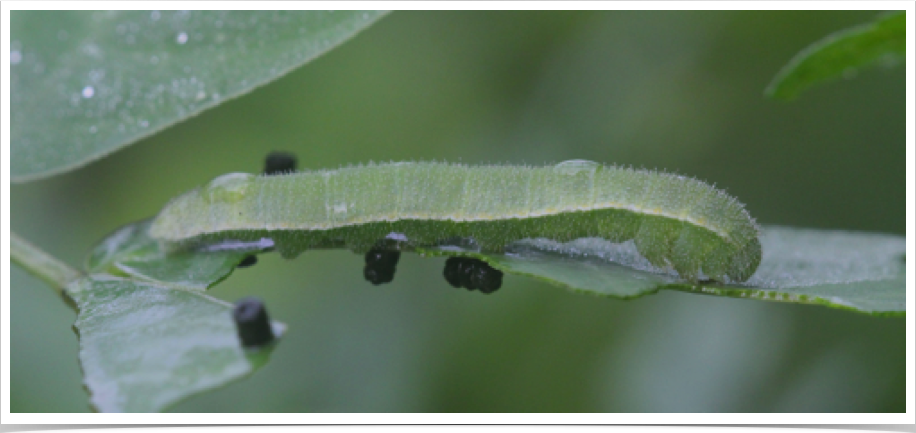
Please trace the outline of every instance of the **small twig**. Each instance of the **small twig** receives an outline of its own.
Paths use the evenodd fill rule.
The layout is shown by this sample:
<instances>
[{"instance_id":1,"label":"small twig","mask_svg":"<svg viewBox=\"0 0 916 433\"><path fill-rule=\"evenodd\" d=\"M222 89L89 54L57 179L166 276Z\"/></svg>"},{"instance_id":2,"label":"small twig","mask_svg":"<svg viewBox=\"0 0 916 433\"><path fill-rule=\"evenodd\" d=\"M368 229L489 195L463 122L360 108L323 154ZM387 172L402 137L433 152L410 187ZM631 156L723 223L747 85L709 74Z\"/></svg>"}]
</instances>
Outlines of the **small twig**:
<instances>
[{"instance_id":1,"label":"small twig","mask_svg":"<svg viewBox=\"0 0 916 433\"><path fill-rule=\"evenodd\" d=\"M80 272L43 251L11 231L10 236L10 253L11 261L47 283L60 295L68 284L82 275Z\"/></svg>"}]
</instances>

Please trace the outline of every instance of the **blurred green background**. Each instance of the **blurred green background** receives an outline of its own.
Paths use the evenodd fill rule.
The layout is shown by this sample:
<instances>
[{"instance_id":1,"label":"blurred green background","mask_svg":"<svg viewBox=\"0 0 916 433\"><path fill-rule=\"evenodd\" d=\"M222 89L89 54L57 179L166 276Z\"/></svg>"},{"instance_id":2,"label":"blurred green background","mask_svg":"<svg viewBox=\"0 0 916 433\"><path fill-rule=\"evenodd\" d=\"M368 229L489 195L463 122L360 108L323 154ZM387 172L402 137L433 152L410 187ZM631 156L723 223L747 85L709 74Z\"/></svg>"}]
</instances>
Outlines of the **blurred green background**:
<instances>
[{"instance_id":1,"label":"blurred green background","mask_svg":"<svg viewBox=\"0 0 916 433\"><path fill-rule=\"evenodd\" d=\"M761 95L770 78L799 50L831 32L872 19L877 12L610 12L395 12L339 48L280 79L73 173L11 188L11 226L15 231L73 265L80 264L93 244L120 225L154 215L171 197L228 171L260 171L265 154L274 149L296 152L302 168L323 168L375 160L435 160L540 164L578 158L680 172L714 183L738 197L761 223L905 234L905 68L863 70L857 77L813 88L791 104L767 100ZM290 262L267 254L256 267L239 271L209 293L230 301L252 294L265 299L272 317L291 326L268 365L249 378L174 406L173 411L208 412L354 411L515 412L541 411L714 412L846 412L905 411L905 322L826 308L665 292L628 302L576 294L529 279L509 275L501 290L489 296L451 288L440 275L445 260L403 256L394 283L376 288L362 279L363 258L346 251L309 252ZM15 412L89 411L77 359L78 342L70 327L76 315L39 282L14 266L11 277L11 410Z\"/></svg>"}]
</instances>

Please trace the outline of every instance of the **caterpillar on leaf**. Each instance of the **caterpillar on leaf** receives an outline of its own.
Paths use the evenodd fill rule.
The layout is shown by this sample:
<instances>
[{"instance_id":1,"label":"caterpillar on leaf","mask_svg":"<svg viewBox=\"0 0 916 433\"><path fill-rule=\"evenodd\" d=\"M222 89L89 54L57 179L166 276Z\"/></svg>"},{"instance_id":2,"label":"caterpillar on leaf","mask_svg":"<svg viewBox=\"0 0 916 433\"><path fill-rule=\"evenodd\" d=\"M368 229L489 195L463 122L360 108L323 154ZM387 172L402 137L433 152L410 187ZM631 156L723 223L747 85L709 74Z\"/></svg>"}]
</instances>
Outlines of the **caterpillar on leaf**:
<instances>
[{"instance_id":1,"label":"caterpillar on leaf","mask_svg":"<svg viewBox=\"0 0 916 433\"><path fill-rule=\"evenodd\" d=\"M616 243L632 240L640 254L656 267L675 270L683 279L695 282L707 277L722 282L743 282L757 270L761 257L758 226L741 203L727 194L699 180L679 175L607 165L581 160L574 160L548 166L472 165L432 162L381 163L327 170L311 170L272 175L229 173L172 200L157 216L150 229L151 236L165 242L180 244L270 238L283 256L291 258L307 249L342 247L364 254L384 243L395 244L398 249L433 246L454 238L471 240L481 251L499 253L514 241L527 238L547 238L562 242L584 237L600 237Z\"/></svg>"}]
</instances>

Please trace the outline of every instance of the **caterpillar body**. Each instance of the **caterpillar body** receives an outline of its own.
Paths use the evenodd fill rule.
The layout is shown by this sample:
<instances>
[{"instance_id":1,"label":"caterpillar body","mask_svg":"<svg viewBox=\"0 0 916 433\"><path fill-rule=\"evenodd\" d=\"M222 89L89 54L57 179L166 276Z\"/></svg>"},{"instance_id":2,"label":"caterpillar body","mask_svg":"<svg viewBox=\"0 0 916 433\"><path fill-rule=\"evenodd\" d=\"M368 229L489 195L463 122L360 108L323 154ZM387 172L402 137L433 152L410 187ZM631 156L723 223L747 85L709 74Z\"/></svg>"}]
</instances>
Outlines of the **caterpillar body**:
<instances>
[{"instance_id":1,"label":"caterpillar body","mask_svg":"<svg viewBox=\"0 0 916 433\"><path fill-rule=\"evenodd\" d=\"M484 252L500 252L511 242L526 238L547 238L561 242L583 237L600 237L616 243L633 240L640 254L657 267L675 270L683 278L694 282L703 277L725 282L744 282L755 272L761 257L758 226L738 200L707 184L686 176L573 160L550 166L470 165L430 162L388 163L264 176L241 173L226 174L171 201L154 220L149 235L167 243L210 242L221 239L250 240L270 237L284 256L291 257L308 248L345 247L365 253L385 237L407 247L432 246L453 238L470 239Z\"/></svg>"}]
</instances>

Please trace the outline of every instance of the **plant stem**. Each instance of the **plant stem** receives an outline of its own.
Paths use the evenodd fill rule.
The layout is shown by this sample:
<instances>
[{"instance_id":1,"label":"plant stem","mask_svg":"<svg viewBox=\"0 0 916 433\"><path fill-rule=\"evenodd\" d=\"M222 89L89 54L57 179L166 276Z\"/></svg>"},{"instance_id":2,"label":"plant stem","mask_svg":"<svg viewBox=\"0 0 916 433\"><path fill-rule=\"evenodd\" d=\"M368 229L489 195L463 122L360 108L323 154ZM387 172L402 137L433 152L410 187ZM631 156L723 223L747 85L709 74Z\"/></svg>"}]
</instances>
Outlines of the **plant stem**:
<instances>
[{"instance_id":1,"label":"plant stem","mask_svg":"<svg viewBox=\"0 0 916 433\"><path fill-rule=\"evenodd\" d=\"M68 284L81 276L80 272L43 251L11 231L10 236L10 252L11 262L15 263L37 277L45 281L60 295Z\"/></svg>"}]
</instances>

